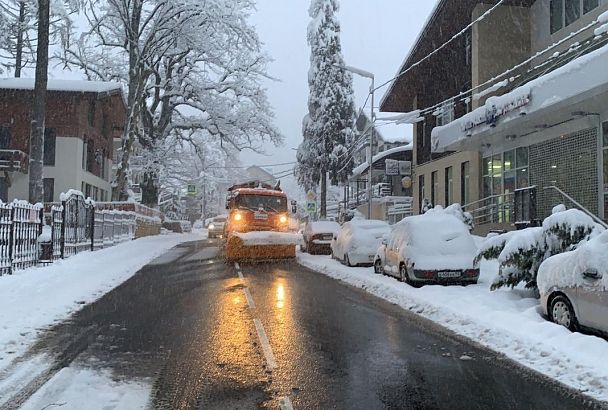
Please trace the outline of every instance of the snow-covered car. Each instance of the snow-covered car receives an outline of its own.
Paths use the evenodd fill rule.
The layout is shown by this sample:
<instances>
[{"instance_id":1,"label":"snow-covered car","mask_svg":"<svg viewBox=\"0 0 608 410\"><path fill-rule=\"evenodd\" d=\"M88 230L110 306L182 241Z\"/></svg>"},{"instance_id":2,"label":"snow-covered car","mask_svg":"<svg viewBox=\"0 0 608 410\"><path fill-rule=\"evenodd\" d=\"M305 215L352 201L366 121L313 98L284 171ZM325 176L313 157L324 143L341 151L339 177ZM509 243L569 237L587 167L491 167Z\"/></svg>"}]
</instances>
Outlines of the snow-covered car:
<instances>
[{"instance_id":1,"label":"snow-covered car","mask_svg":"<svg viewBox=\"0 0 608 410\"><path fill-rule=\"evenodd\" d=\"M406 218L394 226L388 239L379 247L374 262L374 272L387 274L415 286L429 283L434 284L476 284L479 277L479 268L474 260L477 252L477 248L467 226L460 220L454 216L442 211L437 211Z\"/></svg>"},{"instance_id":2,"label":"snow-covered car","mask_svg":"<svg viewBox=\"0 0 608 410\"><path fill-rule=\"evenodd\" d=\"M340 230L334 237L331 244L332 254L333 258L341 261L348 266L372 266L373 264L376 251L384 238L388 237L390 231L390 227L387 222L376 220L363 220L357 219L345 223Z\"/></svg>"},{"instance_id":3,"label":"snow-covered car","mask_svg":"<svg viewBox=\"0 0 608 410\"><path fill-rule=\"evenodd\" d=\"M540 302L543 313L552 321L573 331L583 328L593 329L608 334L608 230L580 246L575 250L553 256L544 261L540 267L537 278L537 283L540 293Z\"/></svg>"},{"instance_id":4,"label":"snow-covered car","mask_svg":"<svg viewBox=\"0 0 608 410\"><path fill-rule=\"evenodd\" d=\"M216 238L224 236L224 229L227 218L226 214L214 217L208 226L208 238Z\"/></svg>"},{"instance_id":5,"label":"snow-covered car","mask_svg":"<svg viewBox=\"0 0 608 410\"><path fill-rule=\"evenodd\" d=\"M193 229L203 229L204 224L202 220L196 220L193 225Z\"/></svg>"},{"instance_id":6,"label":"snow-covered car","mask_svg":"<svg viewBox=\"0 0 608 410\"><path fill-rule=\"evenodd\" d=\"M320 254L331 255L331 243L334 236L340 230L340 226L338 223L331 221L315 221L311 222L308 222L304 228L302 235L301 250L313 254Z\"/></svg>"}]
</instances>

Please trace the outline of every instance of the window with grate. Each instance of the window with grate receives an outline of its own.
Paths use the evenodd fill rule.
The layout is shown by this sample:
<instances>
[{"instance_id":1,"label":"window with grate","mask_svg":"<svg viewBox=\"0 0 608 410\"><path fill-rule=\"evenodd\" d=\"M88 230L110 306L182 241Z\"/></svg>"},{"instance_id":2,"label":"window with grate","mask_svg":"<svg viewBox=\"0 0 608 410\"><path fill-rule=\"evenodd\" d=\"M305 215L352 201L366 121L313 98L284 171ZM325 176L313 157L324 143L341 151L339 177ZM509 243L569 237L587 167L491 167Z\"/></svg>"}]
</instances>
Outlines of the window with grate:
<instances>
[{"instance_id":1,"label":"window with grate","mask_svg":"<svg viewBox=\"0 0 608 410\"><path fill-rule=\"evenodd\" d=\"M447 207L451 205L454 201L453 194L453 168L450 166L445 169L445 206Z\"/></svg>"},{"instance_id":2,"label":"window with grate","mask_svg":"<svg viewBox=\"0 0 608 410\"><path fill-rule=\"evenodd\" d=\"M49 128L45 128L44 139L44 151L43 164L49 166L55 166L56 150L56 134L55 129Z\"/></svg>"},{"instance_id":3,"label":"window with grate","mask_svg":"<svg viewBox=\"0 0 608 410\"><path fill-rule=\"evenodd\" d=\"M466 205L470 203L470 162L466 161L461 164L461 180L460 184L461 192L461 199L462 205Z\"/></svg>"},{"instance_id":4,"label":"window with grate","mask_svg":"<svg viewBox=\"0 0 608 410\"><path fill-rule=\"evenodd\" d=\"M593 10L599 6L599 0L583 0L583 14L589 13L589 12Z\"/></svg>"}]
</instances>

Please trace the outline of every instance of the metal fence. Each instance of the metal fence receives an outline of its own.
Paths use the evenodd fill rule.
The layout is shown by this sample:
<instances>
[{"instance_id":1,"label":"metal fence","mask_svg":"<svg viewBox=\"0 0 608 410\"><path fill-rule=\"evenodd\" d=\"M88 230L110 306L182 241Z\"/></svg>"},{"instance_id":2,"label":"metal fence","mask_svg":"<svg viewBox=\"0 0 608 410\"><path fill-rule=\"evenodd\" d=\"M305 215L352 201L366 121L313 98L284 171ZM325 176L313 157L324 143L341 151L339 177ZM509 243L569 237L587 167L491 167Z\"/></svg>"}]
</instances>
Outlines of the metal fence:
<instances>
[{"instance_id":1,"label":"metal fence","mask_svg":"<svg viewBox=\"0 0 608 410\"><path fill-rule=\"evenodd\" d=\"M0 202L0 275L9 274L16 270L59 259L69 257L83 251L105 248L134 238L136 226L136 215L132 212L96 209L94 202L84 198L83 194L77 191L72 191L62 196L61 205L52 205L48 213L45 228L44 208L42 204L33 205L23 201L16 201L6 204ZM50 237L43 236L43 226L47 233L50 227ZM47 252L41 259L41 253L45 254L43 247Z\"/></svg>"}]
</instances>

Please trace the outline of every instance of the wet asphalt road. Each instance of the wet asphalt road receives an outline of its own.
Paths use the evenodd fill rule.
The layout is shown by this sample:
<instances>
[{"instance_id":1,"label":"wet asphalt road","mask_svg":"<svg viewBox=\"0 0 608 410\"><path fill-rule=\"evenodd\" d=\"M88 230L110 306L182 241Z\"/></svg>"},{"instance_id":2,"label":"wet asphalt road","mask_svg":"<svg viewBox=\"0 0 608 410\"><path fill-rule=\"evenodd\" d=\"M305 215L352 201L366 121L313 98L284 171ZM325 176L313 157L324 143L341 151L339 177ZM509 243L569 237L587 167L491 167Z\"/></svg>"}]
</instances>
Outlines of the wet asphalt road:
<instances>
[{"instance_id":1,"label":"wet asphalt road","mask_svg":"<svg viewBox=\"0 0 608 410\"><path fill-rule=\"evenodd\" d=\"M478 347L423 319L363 292L289 262L241 266L242 281L236 268L223 262L216 242L202 241L179 246L143 269L131 279L93 304L87 306L70 321L53 330L40 345L63 352L67 345L81 365L113 369L117 378L145 377L154 381L152 404L158 409L227 409L278 408L282 399L297 409L555 409L590 407L594 404L537 375L523 371L499 355ZM261 342L266 333L268 346Z\"/></svg>"}]
</instances>

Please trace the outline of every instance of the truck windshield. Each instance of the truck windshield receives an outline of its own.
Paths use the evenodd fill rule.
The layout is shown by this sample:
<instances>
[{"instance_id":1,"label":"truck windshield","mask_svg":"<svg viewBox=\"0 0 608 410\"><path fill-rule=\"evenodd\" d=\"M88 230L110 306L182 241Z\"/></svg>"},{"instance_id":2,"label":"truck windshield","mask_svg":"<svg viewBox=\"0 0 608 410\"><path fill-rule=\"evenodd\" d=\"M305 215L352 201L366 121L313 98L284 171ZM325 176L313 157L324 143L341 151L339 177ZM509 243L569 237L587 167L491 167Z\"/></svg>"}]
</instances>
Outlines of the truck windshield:
<instances>
[{"instance_id":1,"label":"truck windshield","mask_svg":"<svg viewBox=\"0 0 608 410\"><path fill-rule=\"evenodd\" d=\"M279 212L287 212L287 199L284 197L265 195L239 195L236 200L237 207L242 208L246 208L256 210L261 209L266 211Z\"/></svg>"}]
</instances>

